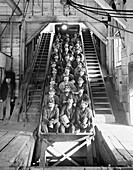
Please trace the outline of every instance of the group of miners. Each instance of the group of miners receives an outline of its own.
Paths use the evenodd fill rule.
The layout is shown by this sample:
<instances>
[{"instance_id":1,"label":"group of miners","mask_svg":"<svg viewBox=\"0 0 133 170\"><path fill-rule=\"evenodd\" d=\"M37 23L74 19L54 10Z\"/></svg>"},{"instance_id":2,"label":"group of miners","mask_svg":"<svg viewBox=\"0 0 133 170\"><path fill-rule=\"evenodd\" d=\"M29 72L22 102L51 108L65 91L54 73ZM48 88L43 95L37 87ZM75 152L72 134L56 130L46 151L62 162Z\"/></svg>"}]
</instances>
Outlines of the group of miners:
<instances>
[{"instance_id":1,"label":"group of miners","mask_svg":"<svg viewBox=\"0 0 133 170\"><path fill-rule=\"evenodd\" d=\"M88 88L88 79L86 71L85 62L80 35L76 33L74 35L65 33L66 34L57 33L54 37L49 68L46 80L44 100L44 106L42 118L41 127L42 132L49 133L53 132L56 133L64 133L93 132L94 124L93 118L94 119L92 110L90 108L90 98Z\"/></svg>"}]
</instances>

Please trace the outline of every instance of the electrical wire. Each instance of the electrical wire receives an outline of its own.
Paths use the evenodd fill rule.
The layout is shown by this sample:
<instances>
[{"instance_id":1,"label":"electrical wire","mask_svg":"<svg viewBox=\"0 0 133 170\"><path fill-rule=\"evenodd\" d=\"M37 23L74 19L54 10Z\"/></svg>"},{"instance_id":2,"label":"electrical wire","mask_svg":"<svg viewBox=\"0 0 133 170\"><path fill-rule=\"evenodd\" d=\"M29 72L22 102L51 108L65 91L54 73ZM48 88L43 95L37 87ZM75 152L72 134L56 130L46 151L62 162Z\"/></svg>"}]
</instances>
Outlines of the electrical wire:
<instances>
[{"instance_id":1,"label":"electrical wire","mask_svg":"<svg viewBox=\"0 0 133 170\"><path fill-rule=\"evenodd\" d=\"M113 9L109 9L103 8L105 9L101 8L91 7L83 5L81 6L83 6L87 8L98 10L105 11L113 11L114 13L114 10ZM116 12L127 12L125 14L128 12L132 13L131 12L133 13L133 10L116 10ZM67 0L67 4L70 5L72 3L76 5L79 3L76 3L71 0ZM78 4L80 5L82 4Z\"/></svg>"},{"instance_id":2,"label":"electrical wire","mask_svg":"<svg viewBox=\"0 0 133 170\"><path fill-rule=\"evenodd\" d=\"M0 35L0 37L1 37L5 30L7 26L10 22L14 13L20 2L20 0L18 0L18 4L17 2L16 6L12 12L11 16L10 16L9 20L2 31Z\"/></svg>"},{"instance_id":3,"label":"electrical wire","mask_svg":"<svg viewBox=\"0 0 133 170\"><path fill-rule=\"evenodd\" d=\"M103 14L108 15L108 12L107 11L109 10L98 8L89 7L81 4L76 3L70 0L69 3L69 5L73 5L71 4L76 5L82 8L83 8L86 10L90 12L96 12L100 14L101 15L105 15ZM124 18L133 18L133 14L132 12L132 14L130 13L124 13L126 14L122 13L118 13L117 14L118 10L114 13L110 12L109 13L110 14L115 15L112 17L123 18L123 16L123 15L127 15L132 16L132 17L130 17L124 16ZM102 9L104 11L101 12ZM99 11L98 12L99 9L101 10ZM113 11L114 12L114 10L110 10ZM88 8L86 9L84 8ZM117 16L118 14L119 16ZM121 14L122 16L120 16Z\"/></svg>"},{"instance_id":4,"label":"electrical wire","mask_svg":"<svg viewBox=\"0 0 133 170\"><path fill-rule=\"evenodd\" d=\"M111 24L109 24L94 17L88 14L86 14L86 13L79 9L75 6L71 4L71 6L79 11L84 14L97 21L103 23L107 26L110 26L114 28L118 29L118 27ZM133 34L133 32L126 29L122 28L119 27L119 30L127 32ZM70 5L70 4L69 3L69 5Z\"/></svg>"},{"instance_id":5,"label":"electrical wire","mask_svg":"<svg viewBox=\"0 0 133 170\"><path fill-rule=\"evenodd\" d=\"M131 19L133 18L133 14L132 17L118 16L114 16L116 15L110 16L110 13L109 15L107 12L101 12L93 10L85 9L87 8L82 7L82 5L78 7L83 8L81 9L85 10L89 12L95 13L95 14L104 16L109 17L109 16L111 17L119 18L123 18L128 19L126 18Z\"/></svg>"}]
</instances>

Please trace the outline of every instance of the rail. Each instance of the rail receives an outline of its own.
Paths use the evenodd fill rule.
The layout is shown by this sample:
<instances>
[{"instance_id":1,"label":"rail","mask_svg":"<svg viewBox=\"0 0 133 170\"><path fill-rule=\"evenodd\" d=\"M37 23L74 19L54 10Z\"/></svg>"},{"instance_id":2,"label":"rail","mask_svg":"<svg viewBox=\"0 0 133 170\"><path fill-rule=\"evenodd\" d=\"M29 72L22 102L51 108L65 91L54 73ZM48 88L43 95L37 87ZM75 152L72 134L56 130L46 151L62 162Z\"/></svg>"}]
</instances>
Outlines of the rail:
<instances>
[{"instance_id":1,"label":"rail","mask_svg":"<svg viewBox=\"0 0 133 170\"><path fill-rule=\"evenodd\" d=\"M46 78L49 66L49 64L51 56L52 45L54 36L55 35L51 33L51 37L49 47L48 57L46 67L44 78L43 87L43 93L41 103L41 108L40 119L38 132L38 136L40 136L41 132L41 127L42 117L44 106L44 101L43 103L44 99L45 91L45 84L46 86L45 82L46 84Z\"/></svg>"},{"instance_id":2,"label":"rail","mask_svg":"<svg viewBox=\"0 0 133 170\"><path fill-rule=\"evenodd\" d=\"M94 118L95 116L95 111L93 107L92 100L93 102L92 98L92 94L91 91L89 78L88 75L89 75L87 67L86 56L85 59L85 66L87 74L87 84L88 84L87 88L87 92L90 98L90 105ZM83 36L81 36L82 47L83 51L83 55L85 56L84 47ZM82 34L83 34L83 33L82 32Z\"/></svg>"},{"instance_id":3,"label":"rail","mask_svg":"<svg viewBox=\"0 0 133 170\"><path fill-rule=\"evenodd\" d=\"M109 100L110 107L113 114L113 111L112 106L110 100L110 99L108 95L106 84L104 80L103 73L100 63L99 59L100 53L99 55L96 47L96 44L92 35L91 36L91 37L94 47L97 58L99 62L99 66L101 74L103 81L104 84L106 88L107 96Z\"/></svg>"}]
</instances>

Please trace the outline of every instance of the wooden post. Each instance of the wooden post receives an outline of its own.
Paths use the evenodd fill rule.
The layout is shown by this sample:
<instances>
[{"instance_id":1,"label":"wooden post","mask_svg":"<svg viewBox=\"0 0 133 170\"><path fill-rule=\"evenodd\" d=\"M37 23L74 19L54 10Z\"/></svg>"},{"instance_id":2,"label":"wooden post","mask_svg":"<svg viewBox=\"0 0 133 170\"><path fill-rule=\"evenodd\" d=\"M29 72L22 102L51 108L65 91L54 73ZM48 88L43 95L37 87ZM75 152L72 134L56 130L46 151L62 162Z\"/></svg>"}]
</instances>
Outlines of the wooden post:
<instances>
[{"instance_id":1,"label":"wooden post","mask_svg":"<svg viewBox=\"0 0 133 170\"><path fill-rule=\"evenodd\" d=\"M113 51L112 46L112 40L108 39L108 42L106 47L107 57L106 63L109 73L109 75L112 75L113 64L112 61L112 51L113 53L112 49ZM112 35L112 27L110 26L108 26L108 37L111 37Z\"/></svg>"},{"instance_id":2,"label":"wooden post","mask_svg":"<svg viewBox=\"0 0 133 170\"><path fill-rule=\"evenodd\" d=\"M43 0L41 2L41 11L43 17Z\"/></svg>"},{"instance_id":3,"label":"wooden post","mask_svg":"<svg viewBox=\"0 0 133 170\"><path fill-rule=\"evenodd\" d=\"M1 21L0 23L0 36L2 31L1 28ZM1 50L1 35L0 37L0 52Z\"/></svg>"},{"instance_id":4,"label":"wooden post","mask_svg":"<svg viewBox=\"0 0 133 170\"><path fill-rule=\"evenodd\" d=\"M90 139L86 139L87 143L86 145L87 149L87 167L88 165L92 166L93 164L93 158L92 149L91 140Z\"/></svg>"},{"instance_id":5,"label":"wooden post","mask_svg":"<svg viewBox=\"0 0 133 170\"><path fill-rule=\"evenodd\" d=\"M41 149L40 158L40 162L39 166L41 167L45 167L45 162L46 164L45 160L46 161L45 155L46 151L46 149L48 146L47 142L46 142L43 140L42 139L41 145Z\"/></svg>"},{"instance_id":6,"label":"wooden post","mask_svg":"<svg viewBox=\"0 0 133 170\"><path fill-rule=\"evenodd\" d=\"M13 51L13 24L14 23L10 22L10 49L11 63L11 71L13 67L12 51Z\"/></svg>"},{"instance_id":7,"label":"wooden post","mask_svg":"<svg viewBox=\"0 0 133 170\"><path fill-rule=\"evenodd\" d=\"M32 0L31 4L32 8L32 9L31 12L32 10L32 15L34 15L34 0Z\"/></svg>"},{"instance_id":8,"label":"wooden post","mask_svg":"<svg viewBox=\"0 0 133 170\"><path fill-rule=\"evenodd\" d=\"M21 41L20 45L21 43L20 48L20 71L21 79L20 77L21 81L23 79L24 71L24 66L25 52L25 42L26 28L26 24L25 20L22 24L21 31L21 40L19 41Z\"/></svg>"},{"instance_id":9,"label":"wooden post","mask_svg":"<svg viewBox=\"0 0 133 170\"><path fill-rule=\"evenodd\" d=\"M52 5L52 15L54 15L54 0L51 2L53 2Z\"/></svg>"}]
</instances>

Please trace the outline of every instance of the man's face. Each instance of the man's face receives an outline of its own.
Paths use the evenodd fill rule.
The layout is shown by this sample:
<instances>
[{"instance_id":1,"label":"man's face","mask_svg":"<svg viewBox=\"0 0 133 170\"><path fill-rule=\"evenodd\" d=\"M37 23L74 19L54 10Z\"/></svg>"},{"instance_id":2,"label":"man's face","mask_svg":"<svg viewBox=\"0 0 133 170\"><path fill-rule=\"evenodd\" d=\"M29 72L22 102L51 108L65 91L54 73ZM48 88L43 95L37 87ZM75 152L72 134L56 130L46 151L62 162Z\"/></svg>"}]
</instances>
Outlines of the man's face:
<instances>
[{"instance_id":1,"label":"man's face","mask_svg":"<svg viewBox=\"0 0 133 170\"><path fill-rule=\"evenodd\" d=\"M11 78L6 78L6 82L9 83L11 82Z\"/></svg>"},{"instance_id":2,"label":"man's face","mask_svg":"<svg viewBox=\"0 0 133 170\"><path fill-rule=\"evenodd\" d=\"M81 70L80 72L80 76L83 76L84 75L84 71Z\"/></svg>"},{"instance_id":3,"label":"man's face","mask_svg":"<svg viewBox=\"0 0 133 170\"><path fill-rule=\"evenodd\" d=\"M49 94L50 96L54 96L55 94L55 92L54 91L50 91Z\"/></svg>"},{"instance_id":4,"label":"man's face","mask_svg":"<svg viewBox=\"0 0 133 170\"><path fill-rule=\"evenodd\" d=\"M83 109L87 108L88 104L87 102L83 101L81 103L81 108Z\"/></svg>"},{"instance_id":5,"label":"man's face","mask_svg":"<svg viewBox=\"0 0 133 170\"><path fill-rule=\"evenodd\" d=\"M65 70L65 74L69 75L70 70L67 68Z\"/></svg>"},{"instance_id":6,"label":"man's face","mask_svg":"<svg viewBox=\"0 0 133 170\"><path fill-rule=\"evenodd\" d=\"M76 60L79 64L80 60L80 56L79 55L76 59Z\"/></svg>"},{"instance_id":7,"label":"man's face","mask_svg":"<svg viewBox=\"0 0 133 170\"><path fill-rule=\"evenodd\" d=\"M72 105L74 100L72 96L67 98L69 99L67 101L69 105Z\"/></svg>"},{"instance_id":8,"label":"man's face","mask_svg":"<svg viewBox=\"0 0 133 170\"><path fill-rule=\"evenodd\" d=\"M69 61L69 55L66 55L65 58L66 61Z\"/></svg>"},{"instance_id":9,"label":"man's face","mask_svg":"<svg viewBox=\"0 0 133 170\"><path fill-rule=\"evenodd\" d=\"M48 105L50 109L53 109L54 107L54 103L51 102L50 101Z\"/></svg>"},{"instance_id":10,"label":"man's face","mask_svg":"<svg viewBox=\"0 0 133 170\"><path fill-rule=\"evenodd\" d=\"M83 81L81 80L79 80L78 83L79 86L82 86L83 85Z\"/></svg>"},{"instance_id":11,"label":"man's face","mask_svg":"<svg viewBox=\"0 0 133 170\"><path fill-rule=\"evenodd\" d=\"M84 89L80 89L79 91L79 95L82 95L84 91Z\"/></svg>"},{"instance_id":12,"label":"man's face","mask_svg":"<svg viewBox=\"0 0 133 170\"><path fill-rule=\"evenodd\" d=\"M64 77L64 81L66 84L69 80L69 77Z\"/></svg>"}]
</instances>

